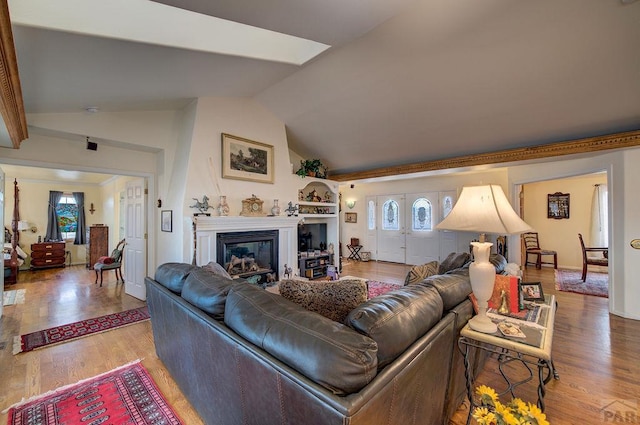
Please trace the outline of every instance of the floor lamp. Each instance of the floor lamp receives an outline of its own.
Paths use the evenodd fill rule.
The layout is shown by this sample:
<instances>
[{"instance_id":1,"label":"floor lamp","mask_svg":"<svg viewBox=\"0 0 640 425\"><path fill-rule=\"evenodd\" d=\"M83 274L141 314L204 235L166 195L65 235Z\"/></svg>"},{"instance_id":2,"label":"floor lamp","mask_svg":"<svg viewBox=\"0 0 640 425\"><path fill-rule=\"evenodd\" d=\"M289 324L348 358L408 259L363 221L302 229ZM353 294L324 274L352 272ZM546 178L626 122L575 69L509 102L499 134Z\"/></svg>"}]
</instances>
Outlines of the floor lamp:
<instances>
[{"instance_id":1,"label":"floor lamp","mask_svg":"<svg viewBox=\"0 0 640 425\"><path fill-rule=\"evenodd\" d=\"M492 333L497 331L497 327L486 314L488 301L492 296L496 273L494 265L489 262L490 251L493 244L485 241L485 234L517 234L533 230L514 211L500 186L496 185L485 185L464 187L453 209L442 222L435 227L439 230L448 230L480 233L479 242L472 242L474 261L470 266L469 274L473 293L478 302L478 314L469 321L470 327L474 330L486 333Z\"/></svg>"}]
</instances>

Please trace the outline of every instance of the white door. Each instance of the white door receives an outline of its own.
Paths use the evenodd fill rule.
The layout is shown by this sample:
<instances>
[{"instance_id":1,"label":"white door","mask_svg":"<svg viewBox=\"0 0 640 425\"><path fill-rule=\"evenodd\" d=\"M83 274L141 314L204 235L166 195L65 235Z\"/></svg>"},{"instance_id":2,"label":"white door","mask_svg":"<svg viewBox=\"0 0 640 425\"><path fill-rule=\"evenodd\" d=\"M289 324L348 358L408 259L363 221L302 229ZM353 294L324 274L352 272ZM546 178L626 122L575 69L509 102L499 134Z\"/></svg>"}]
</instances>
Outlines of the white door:
<instances>
[{"instance_id":1,"label":"white door","mask_svg":"<svg viewBox=\"0 0 640 425\"><path fill-rule=\"evenodd\" d=\"M127 183L126 188L126 218L125 227L126 243L124 251L124 265L125 293L142 300L146 300L146 291L144 280L146 273L146 200L145 179L136 179Z\"/></svg>"},{"instance_id":2,"label":"white door","mask_svg":"<svg viewBox=\"0 0 640 425\"><path fill-rule=\"evenodd\" d=\"M458 252L458 241L457 232L444 230L439 230L439 239L440 261L444 260L451 252ZM440 218L438 222L442 221L449 213L452 209L457 199L456 191L447 191L439 193Z\"/></svg>"},{"instance_id":3,"label":"white door","mask_svg":"<svg viewBox=\"0 0 640 425\"><path fill-rule=\"evenodd\" d=\"M377 197L377 211L378 215L377 224L378 260L400 263L405 263L405 227L404 195L387 195Z\"/></svg>"},{"instance_id":4,"label":"white door","mask_svg":"<svg viewBox=\"0 0 640 425\"><path fill-rule=\"evenodd\" d=\"M440 253L439 246L439 232L435 230L435 226L439 221L439 200L437 192L430 192L426 193L421 193L407 194L405 204L406 236L405 247L406 245L406 263L413 265L425 264L432 261L438 261Z\"/></svg>"},{"instance_id":5,"label":"white door","mask_svg":"<svg viewBox=\"0 0 640 425\"><path fill-rule=\"evenodd\" d=\"M0 222L4 222L4 199L5 177L4 173L0 168ZM4 256L3 259L0 263L0 294L4 294ZM0 302L0 318L2 317L3 311L3 304L4 303ZM4 232L2 237L4 240Z\"/></svg>"},{"instance_id":6,"label":"white door","mask_svg":"<svg viewBox=\"0 0 640 425\"><path fill-rule=\"evenodd\" d=\"M377 250L377 220L376 197L366 197L367 220L366 223L366 237L363 250L371 252L371 259L376 260L378 259Z\"/></svg>"}]
</instances>

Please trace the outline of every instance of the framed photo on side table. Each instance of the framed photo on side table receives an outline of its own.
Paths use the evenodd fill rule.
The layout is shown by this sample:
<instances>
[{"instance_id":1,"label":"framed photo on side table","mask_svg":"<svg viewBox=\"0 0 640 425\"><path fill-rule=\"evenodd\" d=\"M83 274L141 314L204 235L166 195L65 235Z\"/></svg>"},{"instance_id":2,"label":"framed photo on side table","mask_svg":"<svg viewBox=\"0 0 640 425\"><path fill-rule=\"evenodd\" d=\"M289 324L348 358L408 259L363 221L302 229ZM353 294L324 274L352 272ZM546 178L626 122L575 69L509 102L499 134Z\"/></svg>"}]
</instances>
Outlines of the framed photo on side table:
<instances>
[{"instance_id":1,"label":"framed photo on side table","mask_svg":"<svg viewBox=\"0 0 640 425\"><path fill-rule=\"evenodd\" d=\"M520 285L520 289L522 294L525 301L544 301L545 300L541 283L539 282L521 282Z\"/></svg>"},{"instance_id":2,"label":"framed photo on side table","mask_svg":"<svg viewBox=\"0 0 640 425\"><path fill-rule=\"evenodd\" d=\"M165 210L161 211L161 231L166 232L172 232L172 210Z\"/></svg>"}]
</instances>

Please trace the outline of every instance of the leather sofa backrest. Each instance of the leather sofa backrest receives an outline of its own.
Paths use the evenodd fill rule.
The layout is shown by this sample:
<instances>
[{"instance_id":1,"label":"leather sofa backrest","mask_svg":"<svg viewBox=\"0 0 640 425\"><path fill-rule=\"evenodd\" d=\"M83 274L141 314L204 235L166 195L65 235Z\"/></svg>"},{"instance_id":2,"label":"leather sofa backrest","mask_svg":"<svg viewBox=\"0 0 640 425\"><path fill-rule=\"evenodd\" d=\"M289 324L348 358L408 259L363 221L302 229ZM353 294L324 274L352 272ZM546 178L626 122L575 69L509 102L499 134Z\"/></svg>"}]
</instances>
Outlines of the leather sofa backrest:
<instances>
[{"instance_id":1,"label":"leather sofa backrest","mask_svg":"<svg viewBox=\"0 0 640 425\"><path fill-rule=\"evenodd\" d=\"M338 395L345 395L359 391L375 377L377 372L377 345L372 339L356 332L352 329L308 310L280 296L250 285L234 285L227 296L224 323L242 337L261 348L287 365Z\"/></svg>"},{"instance_id":2,"label":"leather sofa backrest","mask_svg":"<svg viewBox=\"0 0 640 425\"><path fill-rule=\"evenodd\" d=\"M443 303L443 310L447 312L466 299L472 290L469 280L469 272L468 268L459 268L442 275L435 275L425 278L419 285L433 286L437 291L442 299Z\"/></svg>"},{"instance_id":3,"label":"leather sofa backrest","mask_svg":"<svg viewBox=\"0 0 640 425\"><path fill-rule=\"evenodd\" d=\"M158 267L155 274L154 280L173 292L179 294L181 294L185 282L188 275L198 266L182 263L165 263Z\"/></svg>"},{"instance_id":4,"label":"leather sofa backrest","mask_svg":"<svg viewBox=\"0 0 640 425\"><path fill-rule=\"evenodd\" d=\"M226 299L229 292L232 286L237 284L244 285L249 285L246 283L238 283L231 279L226 278L211 272L203 268L195 268L186 278L182 291L182 298L204 311L217 320L223 320L224 316Z\"/></svg>"},{"instance_id":5,"label":"leather sofa backrest","mask_svg":"<svg viewBox=\"0 0 640 425\"><path fill-rule=\"evenodd\" d=\"M350 327L371 338L378 344L378 366L380 370L395 359L419 338L425 334L443 317L443 301L434 287L423 285L409 285L375 297L352 310L347 317L346 322Z\"/></svg>"}]
</instances>

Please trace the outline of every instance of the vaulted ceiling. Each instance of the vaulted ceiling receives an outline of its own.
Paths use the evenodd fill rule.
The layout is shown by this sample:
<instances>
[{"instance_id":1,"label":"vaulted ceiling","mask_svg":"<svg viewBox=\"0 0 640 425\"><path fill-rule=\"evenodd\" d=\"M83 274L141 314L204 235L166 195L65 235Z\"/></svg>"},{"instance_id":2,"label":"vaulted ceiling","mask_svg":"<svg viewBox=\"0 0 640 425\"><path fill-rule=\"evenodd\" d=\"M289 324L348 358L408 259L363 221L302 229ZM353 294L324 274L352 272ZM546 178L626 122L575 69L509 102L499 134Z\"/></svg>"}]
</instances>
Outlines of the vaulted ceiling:
<instances>
[{"instance_id":1,"label":"vaulted ceiling","mask_svg":"<svg viewBox=\"0 0 640 425\"><path fill-rule=\"evenodd\" d=\"M622 0L457 0L329 0L320 2L313 0L157 0L161 4L295 36L331 46L302 65L174 47L36 26L12 15L15 42L26 113L77 112L93 105L103 111L181 108L194 98L206 96L238 96L255 98L285 123L291 148L302 156L322 159L334 173L354 172L501 150L527 147L584 137L640 129L640 1ZM192 35L188 26L167 26L163 31L187 36ZM153 16L139 17L140 26L154 25ZM20 2L35 2L39 0L10 0L9 10ZM64 15L63 2L54 2Z\"/></svg>"}]
</instances>

